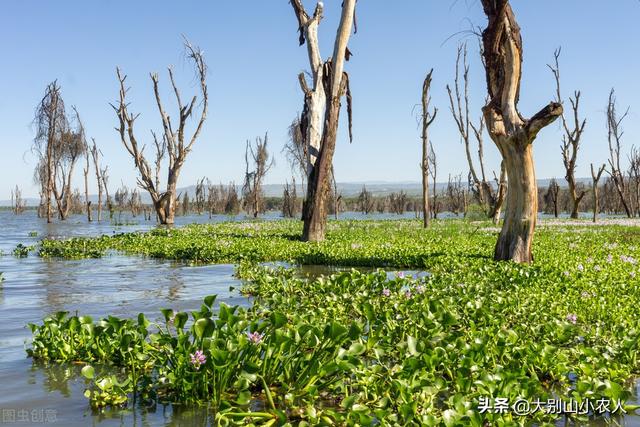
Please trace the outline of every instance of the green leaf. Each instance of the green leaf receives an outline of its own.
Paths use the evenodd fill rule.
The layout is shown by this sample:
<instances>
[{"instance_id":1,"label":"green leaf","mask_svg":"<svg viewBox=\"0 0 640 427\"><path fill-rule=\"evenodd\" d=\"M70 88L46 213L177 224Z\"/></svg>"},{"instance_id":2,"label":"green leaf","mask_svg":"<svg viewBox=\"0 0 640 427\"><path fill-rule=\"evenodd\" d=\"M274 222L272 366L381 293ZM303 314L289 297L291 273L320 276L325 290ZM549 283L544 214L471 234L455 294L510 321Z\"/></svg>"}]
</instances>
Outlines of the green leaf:
<instances>
[{"instance_id":1,"label":"green leaf","mask_svg":"<svg viewBox=\"0 0 640 427\"><path fill-rule=\"evenodd\" d=\"M407 336L407 347L408 351L412 356L416 356L420 354L416 347L417 347L417 342L415 338L411 336Z\"/></svg>"},{"instance_id":2,"label":"green leaf","mask_svg":"<svg viewBox=\"0 0 640 427\"><path fill-rule=\"evenodd\" d=\"M196 321L193 326L194 331L197 338L210 337L212 336L215 329L215 323L212 319L208 318L201 318Z\"/></svg>"},{"instance_id":3,"label":"green leaf","mask_svg":"<svg viewBox=\"0 0 640 427\"><path fill-rule=\"evenodd\" d=\"M217 297L217 295L209 295L204 298L204 303L207 307L211 309Z\"/></svg>"},{"instance_id":4,"label":"green leaf","mask_svg":"<svg viewBox=\"0 0 640 427\"><path fill-rule=\"evenodd\" d=\"M272 312L270 316L270 320L274 328L278 329L286 325L287 321L287 317L283 314L279 312Z\"/></svg>"},{"instance_id":5,"label":"green leaf","mask_svg":"<svg viewBox=\"0 0 640 427\"><path fill-rule=\"evenodd\" d=\"M95 372L94 368L90 365L87 365L82 368L81 373L85 378L89 379L93 379L95 374Z\"/></svg>"},{"instance_id":6,"label":"green leaf","mask_svg":"<svg viewBox=\"0 0 640 427\"><path fill-rule=\"evenodd\" d=\"M184 327L188 319L188 314L185 312L180 312L175 315L175 327L178 329L182 330Z\"/></svg>"}]
</instances>

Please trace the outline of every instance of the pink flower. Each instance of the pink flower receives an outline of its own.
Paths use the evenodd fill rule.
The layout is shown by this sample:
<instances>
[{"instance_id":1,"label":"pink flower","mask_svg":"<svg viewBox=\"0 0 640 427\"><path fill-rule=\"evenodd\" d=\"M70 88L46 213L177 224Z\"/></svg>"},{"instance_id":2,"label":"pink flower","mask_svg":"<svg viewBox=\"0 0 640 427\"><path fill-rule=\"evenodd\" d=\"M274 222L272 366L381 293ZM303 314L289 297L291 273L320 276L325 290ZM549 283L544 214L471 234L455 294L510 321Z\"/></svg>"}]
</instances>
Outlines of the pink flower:
<instances>
[{"instance_id":1,"label":"pink flower","mask_svg":"<svg viewBox=\"0 0 640 427\"><path fill-rule=\"evenodd\" d=\"M423 285L420 285L416 286L416 292L419 294L423 294L425 291L425 287Z\"/></svg>"},{"instance_id":2,"label":"pink flower","mask_svg":"<svg viewBox=\"0 0 640 427\"><path fill-rule=\"evenodd\" d=\"M199 370L200 366L206 363L206 357L203 352L204 351L198 350L195 353L190 355L191 360L191 364L193 365L196 370Z\"/></svg>"},{"instance_id":3,"label":"pink flower","mask_svg":"<svg viewBox=\"0 0 640 427\"><path fill-rule=\"evenodd\" d=\"M566 316L566 320L573 324L576 324L577 322L577 315L572 313Z\"/></svg>"},{"instance_id":4,"label":"pink flower","mask_svg":"<svg viewBox=\"0 0 640 427\"><path fill-rule=\"evenodd\" d=\"M412 294L410 290L406 290L405 293L405 297L408 299L412 297Z\"/></svg>"},{"instance_id":5,"label":"pink flower","mask_svg":"<svg viewBox=\"0 0 640 427\"><path fill-rule=\"evenodd\" d=\"M260 333L256 331L254 332L248 333L248 335L249 341L256 345L260 343L264 337L264 336L265 335Z\"/></svg>"},{"instance_id":6,"label":"pink flower","mask_svg":"<svg viewBox=\"0 0 640 427\"><path fill-rule=\"evenodd\" d=\"M389 297L391 293L391 292L388 288L384 288L382 291L382 295L386 297Z\"/></svg>"}]
</instances>

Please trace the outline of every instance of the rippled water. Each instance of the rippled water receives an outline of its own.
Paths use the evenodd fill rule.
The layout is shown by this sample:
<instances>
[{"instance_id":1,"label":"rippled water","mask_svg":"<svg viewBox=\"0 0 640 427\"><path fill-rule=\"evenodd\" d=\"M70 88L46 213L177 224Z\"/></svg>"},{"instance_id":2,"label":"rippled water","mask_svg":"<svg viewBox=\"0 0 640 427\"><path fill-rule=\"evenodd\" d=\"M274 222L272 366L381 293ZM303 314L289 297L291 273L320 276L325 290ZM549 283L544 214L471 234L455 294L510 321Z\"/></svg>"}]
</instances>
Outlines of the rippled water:
<instances>
[{"instance_id":1,"label":"rippled water","mask_svg":"<svg viewBox=\"0 0 640 427\"><path fill-rule=\"evenodd\" d=\"M115 226L106 221L88 224L84 218L79 216L49 225L35 217L33 210L17 217L6 211L0 211L0 265L5 280L0 285L0 426L13 420L17 425L104 426L118 425L148 426L211 425L213 417L206 408L174 407L170 405L122 410L111 410L101 414L93 413L83 395L85 383L79 374L79 366L37 365L26 357L25 346L31 335L25 324L30 322L39 323L43 317L56 311L67 310L100 318L112 314L123 317L134 317L141 311L152 319L160 319L159 308L168 307L181 310L199 309L203 296L218 293L218 300L231 305L248 305L249 301L238 293L241 283L233 277L234 267L230 265L190 266L180 263L113 254L101 259L79 260L45 260L33 255L26 258L16 258L10 254L17 244L32 245L45 236L57 237L88 236L150 229L156 225L138 218L120 218L129 225ZM190 216L177 218L177 224L229 220L229 217ZM308 266L301 269L301 275L312 276L341 271L323 266ZM639 417L627 417L619 423L626 426L640 426ZM365 217L358 214L349 214L342 217L357 219ZM36 232L38 237L30 237L29 232ZM277 219L275 214L265 218ZM403 216L413 218L413 213Z\"/></svg>"},{"instance_id":2,"label":"rippled water","mask_svg":"<svg viewBox=\"0 0 640 427\"><path fill-rule=\"evenodd\" d=\"M61 310L86 314L99 318L112 314L124 317L134 317L142 311L152 319L160 319L159 308L168 307L183 310L198 309L205 295L218 294L218 300L231 305L248 305L248 300L229 287L239 288L240 284L233 276L233 265L189 266L180 263L117 255L113 255L96 260L44 260L34 255L20 259L10 254L18 243L32 244L45 236L67 237L81 235L85 236L148 229L155 225L136 219L130 219L138 224L114 227L107 221L89 224L80 217L75 217L66 222L48 225L29 212L17 217L7 212L0 212L0 249L4 254L0 259L0 268L5 280L0 283L0 423L14 419L17 425L50 424L69 426L102 425L204 425L208 423L206 410L189 409L183 410L160 406L151 411L114 411L101 415L93 415L83 394L85 387L84 380L77 375L78 367L32 366L32 360L26 358L25 343L30 337L30 331L25 327L28 322L37 322L50 313ZM186 223L210 220L206 217L180 217L179 222ZM28 237L31 231L38 232L38 237ZM216 216L215 221L229 218Z\"/></svg>"}]
</instances>

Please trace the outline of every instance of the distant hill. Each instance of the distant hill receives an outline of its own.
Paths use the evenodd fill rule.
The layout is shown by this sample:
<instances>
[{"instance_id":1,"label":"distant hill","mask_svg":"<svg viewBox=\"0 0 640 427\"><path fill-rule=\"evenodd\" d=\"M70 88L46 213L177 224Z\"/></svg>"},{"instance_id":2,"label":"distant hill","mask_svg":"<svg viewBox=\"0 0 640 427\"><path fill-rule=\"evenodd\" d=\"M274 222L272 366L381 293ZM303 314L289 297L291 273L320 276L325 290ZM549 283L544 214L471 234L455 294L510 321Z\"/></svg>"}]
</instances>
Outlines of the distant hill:
<instances>
[{"instance_id":1,"label":"distant hill","mask_svg":"<svg viewBox=\"0 0 640 427\"><path fill-rule=\"evenodd\" d=\"M420 182L413 181L397 182L375 181L369 181L365 182L349 182L337 183L338 191L345 197L356 197L361 191L363 186L366 186L368 191L377 196L384 196L394 192L404 191L411 196L417 196L421 194L422 188ZM282 196L284 184L268 184L263 186L266 197L278 197ZM195 185L179 188L177 193L181 194L188 193L190 198L195 197ZM37 206L39 200L34 198L26 198L27 206ZM540 188L548 187L550 179L541 179L537 181ZM578 178L576 181L587 186L591 185L591 178ZM146 204L150 203L151 199L146 192L141 191L142 201ZM440 191L447 187L447 182L438 182L435 187ZM0 206L11 206L11 200L0 200ZM562 189L567 187L565 179L558 179L558 183ZM97 202L97 195L90 195L90 199L95 203ZM302 195L302 187L298 184L297 189L298 194ZM241 185L236 185L238 192L241 192Z\"/></svg>"}]
</instances>

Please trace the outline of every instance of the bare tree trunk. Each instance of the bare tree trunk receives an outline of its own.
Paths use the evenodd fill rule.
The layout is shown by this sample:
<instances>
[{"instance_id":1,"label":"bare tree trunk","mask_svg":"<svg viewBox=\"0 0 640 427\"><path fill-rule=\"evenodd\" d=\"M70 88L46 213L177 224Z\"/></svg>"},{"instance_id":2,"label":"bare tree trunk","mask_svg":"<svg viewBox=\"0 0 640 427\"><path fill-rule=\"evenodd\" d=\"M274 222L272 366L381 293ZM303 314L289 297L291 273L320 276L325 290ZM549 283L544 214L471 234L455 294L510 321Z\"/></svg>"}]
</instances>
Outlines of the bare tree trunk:
<instances>
[{"instance_id":1,"label":"bare tree trunk","mask_svg":"<svg viewBox=\"0 0 640 427\"><path fill-rule=\"evenodd\" d=\"M561 118L564 132L561 148L567 183L569 188L569 194L571 201L571 212L570 216L573 220L578 218L579 204L587 192L583 191L578 195L575 177L575 171L578 151L580 146L581 138L586 124L586 120L579 120L579 107L581 95L581 91L575 91L573 97L569 98L572 107L573 115L573 119L572 128L569 127L568 121L563 113ZM555 65L548 65L555 77L557 102L562 103L559 60L561 49L557 49L554 53Z\"/></svg>"},{"instance_id":2,"label":"bare tree trunk","mask_svg":"<svg viewBox=\"0 0 640 427\"><path fill-rule=\"evenodd\" d=\"M432 217L434 220L437 219L438 210L437 189L437 158L431 142L429 142L428 162L429 172L432 178L433 186L433 203L431 208L432 212Z\"/></svg>"},{"instance_id":3,"label":"bare tree trunk","mask_svg":"<svg viewBox=\"0 0 640 427\"><path fill-rule=\"evenodd\" d=\"M597 215L599 211L598 186L598 183L605 169L605 165L604 164L599 168L597 173L595 172L594 167L592 162L591 167L592 185L594 201L593 210L593 222L595 223L597 220Z\"/></svg>"},{"instance_id":4,"label":"bare tree trunk","mask_svg":"<svg viewBox=\"0 0 640 427\"><path fill-rule=\"evenodd\" d=\"M87 218L88 222L92 222L92 211L91 202L89 199L88 181L89 167L89 151L88 148L85 152L85 157L86 161L84 171L83 169L84 175L85 199Z\"/></svg>"},{"instance_id":5,"label":"bare tree trunk","mask_svg":"<svg viewBox=\"0 0 640 427\"><path fill-rule=\"evenodd\" d=\"M96 174L96 179L98 190L97 219L99 223L102 219L102 205L103 183L99 162L99 152L96 144L95 139L92 138L92 144L91 153Z\"/></svg>"},{"instance_id":6,"label":"bare tree trunk","mask_svg":"<svg viewBox=\"0 0 640 427\"><path fill-rule=\"evenodd\" d=\"M619 117L617 113L615 94L614 89L612 89L609 96L607 111L607 119L608 141L610 156L609 160L610 170L607 171L611 177L620 198L621 203L627 216L630 218L633 216L629 205L627 191L627 183L620 166L620 160L621 140L624 133L621 128L622 122L628 115L629 109L627 109L623 115Z\"/></svg>"},{"instance_id":7,"label":"bare tree trunk","mask_svg":"<svg viewBox=\"0 0 640 427\"><path fill-rule=\"evenodd\" d=\"M330 174L337 135L341 98L346 92L348 103L350 108L350 98L348 76L344 71L344 63L349 55L347 45L353 28L356 0L344 0L342 8L342 14L335 41L333 57L323 65L323 74L327 107L325 113L323 133L319 153L308 180L307 198L305 202L303 234L302 239L306 241L324 241L327 216L327 196L329 189ZM349 114L352 109L348 108Z\"/></svg>"},{"instance_id":8,"label":"bare tree trunk","mask_svg":"<svg viewBox=\"0 0 640 427\"><path fill-rule=\"evenodd\" d=\"M429 111L429 107L430 99L429 92L432 80L433 68L427 75L423 83L422 94L422 158L421 166L422 178L422 197L423 225L426 229L429 225L430 212L429 203L429 188L428 184L429 172L429 146L428 129L435 119L437 114L437 107L434 111L432 115Z\"/></svg>"},{"instance_id":9,"label":"bare tree trunk","mask_svg":"<svg viewBox=\"0 0 640 427\"><path fill-rule=\"evenodd\" d=\"M489 134L499 150L505 163L508 180L507 201L504 223L495 248L494 259L499 260L511 260L523 263L533 262L532 245L538 209L538 200L532 144L540 130L557 119L563 112L561 104L551 103L529 120L525 120L517 110L521 77L522 51L522 41L519 27L508 0L482 0L484 11L488 18L488 25L483 34L483 51L488 91L490 99L483 111Z\"/></svg>"}]
</instances>

